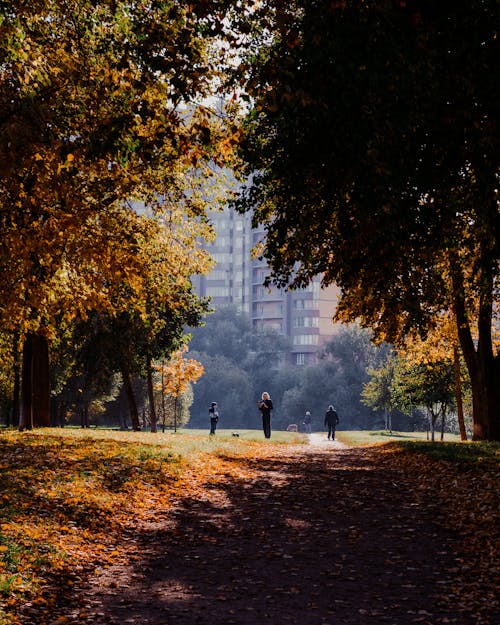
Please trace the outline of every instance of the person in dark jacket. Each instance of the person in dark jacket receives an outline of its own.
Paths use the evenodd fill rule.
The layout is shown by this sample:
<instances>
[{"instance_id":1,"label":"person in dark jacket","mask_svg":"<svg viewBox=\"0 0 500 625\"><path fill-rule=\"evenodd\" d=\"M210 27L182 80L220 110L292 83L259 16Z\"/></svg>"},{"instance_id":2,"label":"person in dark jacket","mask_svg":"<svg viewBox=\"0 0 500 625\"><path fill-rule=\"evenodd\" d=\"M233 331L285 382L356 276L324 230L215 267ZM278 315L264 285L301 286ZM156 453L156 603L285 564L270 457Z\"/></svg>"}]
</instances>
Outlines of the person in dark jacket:
<instances>
[{"instance_id":1,"label":"person in dark jacket","mask_svg":"<svg viewBox=\"0 0 500 625\"><path fill-rule=\"evenodd\" d=\"M215 435L215 433L217 425L219 419L219 415L218 411L217 404L216 402L212 402L210 408L209 407L210 426L211 424L210 431L210 435Z\"/></svg>"},{"instance_id":2,"label":"person in dark jacket","mask_svg":"<svg viewBox=\"0 0 500 625\"><path fill-rule=\"evenodd\" d=\"M326 412L324 421L324 425L328 427L328 439L335 440L335 435L336 427L339 422L339 418L337 413L332 405L330 405L327 412Z\"/></svg>"},{"instance_id":3,"label":"person in dark jacket","mask_svg":"<svg viewBox=\"0 0 500 625\"><path fill-rule=\"evenodd\" d=\"M266 438L270 438L271 434L271 412L273 409L273 404L271 399L269 393L263 391L261 399L258 403L259 410L261 411L262 417L263 428L264 434Z\"/></svg>"}]
</instances>

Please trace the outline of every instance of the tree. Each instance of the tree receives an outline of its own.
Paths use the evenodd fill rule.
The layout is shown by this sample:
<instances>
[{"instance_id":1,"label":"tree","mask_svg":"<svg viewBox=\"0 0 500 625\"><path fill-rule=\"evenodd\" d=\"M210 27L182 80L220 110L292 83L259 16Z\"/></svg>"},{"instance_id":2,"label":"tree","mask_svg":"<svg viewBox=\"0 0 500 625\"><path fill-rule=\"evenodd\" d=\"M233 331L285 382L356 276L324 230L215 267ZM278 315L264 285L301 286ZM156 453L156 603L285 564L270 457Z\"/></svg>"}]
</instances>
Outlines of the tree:
<instances>
[{"instance_id":1,"label":"tree","mask_svg":"<svg viewBox=\"0 0 500 625\"><path fill-rule=\"evenodd\" d=\"M435 321L433 326L424 339L414 333L410 334L405 340L404 347L399 351L400 358L406 361L406 363L430 365L447 363L453 366L454 378L455 401L459 429L462 440L467 440L464 413L464 396L469 404L470 390L470 380L464 365L461 355L457 333L457 323L452 315L440 315Z\"/></svg>"},{"instance_id":2,"label":"tree","mask_svg":"<svg viewBox=\"0 0 500 625\"><path fill-rule=\"evenodd\" d=\"M212 356L220 355L234 362L240 362L247 358L249 352L253 350L255 340L250 316L239 312L234 306L225 306L217 309L210 317L206 319L205 324L192 332L191 349L198 352L203 352Z\"/></svg>"},{"instance_id":3,"label":"tree","mask_svg":"<svg viewBox=\"0 0 500 625\"><path fill-rule=\"evenodd\" d=\"M157 390L161 391L162 398L166 396L171 396L174 400L174 431L176 431L178 426L178 405L181 395L185 393L191 383L195 383L203 374L204 370L203 365L194 359L188 359L184 357L187 347L185 346L170 356L169 360L158 365L158 369L160 373L161 382ZM152 426L152 431L156 431L156 422ZM165 411L163 411L163 422L165 422Z\"/></svg>"},{"instance_id":4,"label":"tree","mask_svg":"<svg viewBox=\"0 0 500 625\"><path fill-rule=\"evenodd\" d=\"M228 306L217 310L206 321L204 326L193 330L190 346L205 368L205 375L194 390L193 423L202 424L206 422L209 401L217 401L221 414L221 423L233 427L250 427L254 416L258 416L256 409L257 401L265 389L275 398L281 396L285 389L287 383L281 367L289 344L286 338L274 331L253 329L249 315L237 311L235 307ZM280 413L278 407L275 413Z\"/></svg>"},{"instance_id":5,"label":"tree","mask_svg":"<svg viewBox=\"0 0 500 625\"><path fill-rule=\"evenodd\" d=\"M246 428L250 427L252 406L256 408L256 396L254 392L251 378L248 372L236 363L221 355L212 355L200 352L191 352L203 365L205 373L194 389L194 400L190 425L198 427L207 427L208 421L208 409L211 401L217 401L221 417L220 422L220 427Z\"/></svg>"},{"instance_id":6,"label":"tree","mask_svg":"<svg viewBox=\"0 0 500 625\"><path fill-rule=\"evenodd\" d=\"M435 428L437 420L441 416L441 439L443 441L446 416L450 407L454 406L454 371L450 362L435 362L428 364L405 365L400 359L391 388L392 402L397 408L410 410L414 407L421 406L425 408L428 414L432 441L435 441Z\"/></svg>"},{"instance_id":7,"label":"tree","mask_svg":"<svg viewBox=\"0 0 500 625\"><path fill-rule=\"evenodd\" d=\"M246 120L246 133L241 152L250 179L238 204L242 210L254 209L254 222L266 225L266 237L263 252L272 267L271 279L279 285L305 286L314 275L322 275L323 284L337 283L343 292L336 318L351 321L357 318L373 329L378 339L399 342L411 330L426 331L442 311L453 311L472 386L475 439L500 439L499 355L491 338L500 252L500 221L498 207L499 137L497 95L500 79L497 71L499 6L495 0L430 3L419 0L408 2L371 1L341 2L295 0L286 6L277 0L261 6L265 16L246 62L248 71L247 92L253 104Z\"/></svg>"},{"instance_id":8,"label":"tree","mask_svg":"<svg viewBox=\"0 0 500 625\"><path fill-rule=\"evenodd\" d=\"M172 201L194 220L203 221L202 185L231 152L231 134L222 118L201 101L214 90L219 67L211 54L222 55L211 43L221 32L226 3L197 1L187 6L180 2L127 2L111 0L56 0L50 3L15 0L2 7L0 26L0 222L0 323L24 340L24 407L21 428L47 423L48 396L48 346L54 331L54 319L59 315L85 317L90 310L116 314L109 289L117 290L126 279L128 305L141 309L144 264L148 259L136 253L146 221L129 202L138 199L155 208Z\"/></svg>"},{"instance_id":9,"label":"tree","mask_svg":"<svg viewBox=\"0 0 500 625\"><path fill-rule=\"evenodd\" d=\"M385 362L377 368L368 369L367 372L370 376L369 381L364 384L361 395L363 403L376 411L379 410L384 410L385 429L392 433L392 414L394 406L393 397L391 391L391 387L394 376L394 367L393 358L389 357Z\"/></svg>"},{"instance_id":10,"label":"tree","mask_svg":"<svg viewBox=\"0 0 500 625\"><path fill-rule=\"evenodd\" d=\"M352 325L341 328L323 348L322 356L317 364L298 369L296 382L284 391L279 413L280 425L285 426L302 418L306 410L311 411L314 428L323 427L323 418L329 404L334 404L339 413L342 428L371 428L373 423L373 415L371 410L361 403L360 398L364 382L368 381L368 369L376 365L386 352L385 348L377 348L370 340L371 334L368 330Z\"/></svg>"}]
</instances>

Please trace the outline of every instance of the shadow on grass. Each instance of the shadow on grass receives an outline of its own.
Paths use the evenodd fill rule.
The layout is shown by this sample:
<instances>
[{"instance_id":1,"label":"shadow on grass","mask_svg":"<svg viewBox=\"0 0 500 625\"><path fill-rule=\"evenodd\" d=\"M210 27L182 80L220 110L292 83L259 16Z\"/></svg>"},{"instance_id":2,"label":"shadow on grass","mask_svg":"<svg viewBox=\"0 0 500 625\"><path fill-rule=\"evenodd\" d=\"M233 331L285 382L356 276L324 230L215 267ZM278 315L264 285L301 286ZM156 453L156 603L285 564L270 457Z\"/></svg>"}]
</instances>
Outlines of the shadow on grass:
<instances>
[{"instance_id":1,"label":"shadow on grass","mask_svg":"<svg viewBox=\"0 0 500 625\"><path fill-rule=\"evenodd\" d=\"M500 444L492 442L475 442L463 443L447 442L406 441L395 443L403 449L410 452L423 453L437 460L443 460L466 466L488 465L489 466L498 465L500 458Z\"/></svg>"}]
</instances>

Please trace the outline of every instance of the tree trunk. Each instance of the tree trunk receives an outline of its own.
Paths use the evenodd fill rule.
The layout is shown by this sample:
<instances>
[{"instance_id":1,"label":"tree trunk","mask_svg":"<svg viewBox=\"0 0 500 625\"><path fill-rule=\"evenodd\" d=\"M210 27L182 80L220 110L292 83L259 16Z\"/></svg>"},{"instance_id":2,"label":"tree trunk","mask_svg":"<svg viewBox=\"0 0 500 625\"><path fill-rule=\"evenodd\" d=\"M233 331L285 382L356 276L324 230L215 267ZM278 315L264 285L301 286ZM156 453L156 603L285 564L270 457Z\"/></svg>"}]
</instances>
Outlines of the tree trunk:
<instances>
[{"instance_id":1,"label":"tree trunk","mask_svg":"<svg viewBox=\"0 0 500 625\"><path fill-rule=\"evenodd\" d=\"M33 337L33 382L32 386L33 398L33 417L35 426L40 427L51 427L50 383L49 349L47 339L42 335L36 333Z\"/></svg>"},{"instance_id":2,"label":"tree trunk","mask_svg":"<svg viewBox=\"0 0 500 625\"><path fill-rule=\"evenodd\" d=\"M21 392L21 406L19 426L19 431L29 430L33 429L33 406L32 408L33 393L32 389L33 383L33 334L28 334L25 339L23 344L22 363Z\"/></svg>"},{"instance_id":3,"label":"tree trunk","mask_svg":"<svg viewBox=\"0 0 500 625\"><path fill-rule=\"evenodd\" d=\"M465 296L463 290L463 278L459 272L452 270L454 297L454 304L458 335L463 354L471 381L473 412L473 440L500 440L500 399L499 358L493 355L492 334L491 328L492 322L492 279L486 276L483 281L487 283L480 296L477 327L478 331L477 349L474 343L465 305Z\"/></svg>"},{"instance_id":4,"label":"tree trunk","mask_svg":"<svg viewBox=\"0 0 500 625\"><path fill-rule=\"evenodd\" d=\"M132 376L127 363L123 359L121 362L121 368L122 378L131 416L132 427L134 431L141 431L138 409L132 383Z\"/></svg>"},{"instance_id":5,"label":"tree trunk","mask_svg":"<svg viewBox=\"0 0 500 625\"><path fill-rule=\"evenodd\" d=\"M156 433L157 431L157 416L154 397L153 376L153 370L150 355L148 354L146 358L147 370L147 384L150 414L151 432Z\"/></svg>"},{"instance_id":6,"label":"tree trunk","mask_svg":"<svg viewBox=\"0 0 500 625\"><path fill-rule=\"evenodd\" d=\"M461 327L459 332L462 349L471 381L473 412L473 440L500 440L499 424L500 420L500 409L498 385L496 381L498 365L497 359L493 359L492 352L484 343L480 334L476 351L469 329ZM487 339L486 344L490 343Z\"/></svg>"},{"instance_id":7,"label":"tree trunk","mask_svg":"<svg viewBox=\"0 0 500 625\"><path fill-rule=\"evenodd\" d=\"M162 361L161 378L161 382L162 390L161 388L162 400L161 399L162 406L162 432L165 433L166 419L165 394L165 360Z\"/></svg>"},{"instance_id":8,"label":"tree trunk","mask_svg":"<svg viewBox=\"0 0 500 625\"><path fill-rule=\"evenodd\" d=\"M174 400L174 432L177 432L177 410L178 400L178 396L176 393Z\"/></svg>"},{"instance_id":9,"label":"tree trunk","mask_svg":"<svg viewBox=\"0 0 500 625\"><path fill-rule=\"evenodd\" d=\"M20 417L21 379L21 361L19 347L19 337L18 333L14 333L12 349L14 374L13 399L11 418L11 423L14 427L19 426Z\"/></svg>"},{"instance_id":10,"label":"tree trunk","mask_svg":"<svg viewBox=\"0 0 500 625\"><path fill-rule=\"evenodd\" d=\"M440 439L442 443L444 440L445 423L446 417L446 408L447 407L443 406L441 412L441 420Z\"/></svg>"},{"instance_id":11,"label":"tree trunk","mask_svg":"<svg viewBox=\"0 0 500 625\"><path fill-rule=\"evenodd\" d=\"M459 349L457 345L454 345L453 354L454 352L454 372L455 394L455 398L457 409L457 416L461 440L466 442L467 436L465 425L463 405L461 375L460 364Z\"/></svg>"},{"instance_id":12,"label":"tree trunk","mask_svg":"<svg viewBox=\"0 0 500 625\"><path fill-rule=\"evenodd\" d=\"M19 425L21 431L31 429L35 426L44 427L51 425L50 410L50 375L48 342L44 336L31 333L26 336L23 346L22 376L21 387L21 411Z\"/></svg>"},{"instance_id":13,"label":"tree trunk","mask_svg":"<svg viewBox=\"0 0 500 625\"><path fill-rule=\"evenodd\" d=\"M429 422L429 426L431 438L430 437L431 442L435 442L435 427L436 415L434 415L432 408L428 408Z\"/></svg>"}]
</instances>

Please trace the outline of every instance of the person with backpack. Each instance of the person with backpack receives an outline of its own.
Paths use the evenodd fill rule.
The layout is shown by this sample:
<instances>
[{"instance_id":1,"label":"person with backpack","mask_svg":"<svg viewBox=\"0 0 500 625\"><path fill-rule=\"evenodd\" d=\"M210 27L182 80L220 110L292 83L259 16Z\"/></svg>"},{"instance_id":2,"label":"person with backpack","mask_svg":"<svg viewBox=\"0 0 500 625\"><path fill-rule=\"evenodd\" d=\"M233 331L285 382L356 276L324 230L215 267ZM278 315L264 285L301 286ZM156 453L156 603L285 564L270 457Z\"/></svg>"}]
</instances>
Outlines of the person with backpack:
<instances>
[{"instance_id":1,"label":"person with backpack","mask_svg":"<svg viewBox=\"0 0 500 625\"><path fill-rule=\"evenodd\" d=\"M339 418L337 413L333 406L334 405L329 405L328 410L325 415L324 425L328 427L328 439L335 440L335 435L336 427L339 422Z\"/></svg>"},{"instance_id":2,"label":"person with backpack","mask_svg":"<svg viewBox=\"0 0 500 625\"><path fill-rule=\"evenodd\" d=\"M215 435L217 424L219 419L219 415L216 402L212 402L210 408L209 407L210 427L210 435Z\"/></svg>"}]
</instances>

